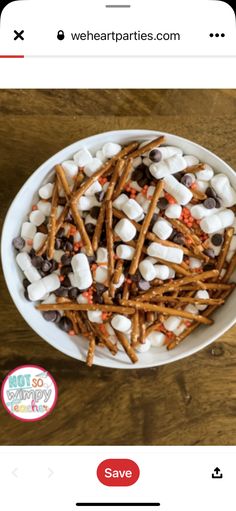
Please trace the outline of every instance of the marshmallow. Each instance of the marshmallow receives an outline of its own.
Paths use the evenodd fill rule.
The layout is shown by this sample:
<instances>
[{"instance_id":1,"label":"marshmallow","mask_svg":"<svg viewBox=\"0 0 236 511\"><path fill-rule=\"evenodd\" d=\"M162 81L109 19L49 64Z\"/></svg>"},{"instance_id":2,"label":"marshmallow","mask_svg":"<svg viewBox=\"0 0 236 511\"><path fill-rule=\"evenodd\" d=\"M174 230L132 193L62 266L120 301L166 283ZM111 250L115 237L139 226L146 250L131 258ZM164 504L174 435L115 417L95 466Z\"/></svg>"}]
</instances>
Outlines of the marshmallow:
<instances>
[{"instance_id":1,"label":"marshmallow","mask_svg":"<svg viewBox=\"0 0 236 511\"><path fill-rule=\"evenodd\" d=\"M122 286L125 280L125 277L123 273L120 275L120 277L117 284L113 284L115 288L116 289L117 289Z\"/></svg>"},{"instance_id":2,"label":"marshmallow","mask_svg":"<svg viewBox=\"0 0 236 511\"><path fill-rule=\"evenodd\" d=\"M91 153L86 149L83 149L74 154L73 158L75 163L78 167L83 167L91 162L93 158L92 157Z\"/></svg>"},{"instance_id":3,"label":"marshmallow","mask_svg":"<svg viewBox=\"0 0 236 511\"><path fill-rule=\"evenodd\" d=\"M183 309L186 311L192 314L196 314L194 315L198 314L198 308L193 304L189 304Z\"/></svg>"},{"instance_id":4,"label":"marshmallow","mask_svg":"<svg viewBox=\"0 0 236 511\"><path fill-rule=\"evenodd\" d=\"M143 210L136 200L132 199L128 199L128 201L125 201L125 202L122 209L123 209L123 211L130 219L135 220L143 214Z\"/></svg>"},{"instance_id":5,"label":"marshmallow","mask_svg":"<svg viewBox=\"0 0 236 511\"><path fill-rule=\"evenodd\" d=\"M164 345L165 339L165 335L161 332L152 331L146 338L146 343L148 339L148 341L151 342L151 346L156 347L161 347Z\"/></svg>"},{"instance_id":6,"label":"marshmallow","mask_svg":"<svg viewBox=\"0 0 236 511\"><path fill-rule=\"evenodd\" d=\"M96 323L101 323L103 322L102 317L102 311L98 310L93 310L95 311L88 311L87 314L89 321Z\"/></svg>"},{"instance_id":7,"label":"marshmallow","mask_svg":"<svg viewBox=\"0 0 236 511\"><path fill-rule=\"evenodd\" d=\"M103 247L99 247L97 251L97 260L96 258L97 263L103 263L108 261L108 253L107 249Z\"/></svg>"},{"instance_id":8,"label":"marshmallow","mask_svg":"<svg viewBox=\"0 0 236 511\"><path fill-rule=\"evenodd\" d=\"M161 280L165 280L171 278L173 278L173 271L171 271L172 269L165 265L157 264L153 266L155 267L154 268L156 273L156 278L160 279ZM174 273L175 275L175 272Z\"/></svg>"},{"instance_id":9,"label":"marshmallow","mask_svg":"<svg viewBox=\"0 0 236 511\"><path fill-rule=\"evenodd\" d=\"M191 207L191 214L193 218L197 219L201 219L205 217L211 216L220 212L221 210L222 212L222 208L214 208L210 209L206 208L203 204L198 204Z\"/></svg>"},{"instance_id":10,"label":"marshmallow","mask_svg":"<svg viewBox=\"0 0 236 511\"><path fill-rule=\"evenodd\" d=\"M86 211L90 210L93 206L100 206L100 204L97 200L95 196L81 196L78 201L77 206L78 204L78 209L82 211Z\"/></svg>"},{"instance_id":11,"label":"marshmallow","mask_svg":"<svg viewBox=\"0 0 236 511\"><path fill-rule=\"evenodd\" d=\"M134 158L133 162L132 163L134 169L135 169L142 163L142 159L141 156L139 157Z\"/></svg>"},{"instance_id":12,"label":"marshmallow","mask_svg":"<svg viewBox=\"0 0 236 511\"><path fill-rule=\"evenodd\" d=\"M180 324L182 320L182 318L175 316L169 316L168 318L163 321L164 327L165 325L166 330L171 331L175 331L173 330L177 329Z\"/></svg>"},{"instance_id":13,"label":"marshmallow","mask_svg":"<svg viewBox=\"0 0 236 511\"><path fill-rule=\"evenodd\" d=\"M55 294L53 293L52 293L45 299L44 299L42 303L45 304L56 304L57 302L57 298Z\"/></svg>"},{"instance_id":14,"label":"marshmallow","mask_svg":"<svg viewBox=\"0 0 236 511\"><path fill-rule=\"evenodd\" d=\"M83 294L82 293L77 296L77 303L82 304L87 304L88 302L88 298L83 296ZM75 287L76 287L76 281L74 281L74 276L72 272L71 274L70 272L69 277L71 281L72 286Z\"/></svg>"},{"instance_id":15,"label":"marshmallow","mask_svg":"<svg viewBox=\"0 0 236 511\"><path fill-rule=\"evenodd\" d=\"M29 218L30 222L36 226L40 226L45 220L45 216L42 212L38 210L35 210L30 213Z\"/></svg>"},{"instance_id":16,"label":"marshmallow","mask_svg":"<svg viewBox=\"0 0 236 511\"><path fill-rule=\"evenodd\" d=\"M226 261L228 264L231 260L235 252L235 250L233 251L234 250L229 250L226 257Z\"/></svg>"},{"instance_id":17,"label":"marshmallow","mask_svg":"<svg viewBox=\"0 0 236 511\"><path fill-rule=\"evenodd\" d=\"M85 225L90 224L96 225L97 223L97 219L93 218L90 214L87 214L84 221Z\"/></svg>"},{"instance_id":18,"label":"marshmallow","mask_svg":"<svg viewBox=\"0 0 236 511\"><path fill-rule=\"evenodd\" d=\"M95 181L85 192L85 196L90 196L94 195L94 194L99 192L102 191L102 187L100 183L98 182L100 181Z\"/></svg>"},{"instance_id":19,"label":"marshmallow","mask_svg":"<svg viewBox=\"0 0 236 511\"><path fill-rule=\"evenodd\" d=\"M197 165L199 163L199 159L195 156L193 155L184 155L184 159L186 164L186 167L193 166L193 165Z\"/></svg>"},{"instance_id":20,"label":"marshmallow","mask_svg":"<svg viewBox=\"0 0 236 511\"><path fill-rule=\"evenodd\" d=\"M64 207L59 205L60 206L57 206L56 214L56 218L58 219L63 211L64 211Z\"/></svg>"},{"instance_id":21,"label":"marshmallow","mask_svg":"<svg viewBox=\"0 0 236 511\"><path fill-rule=\"evenodd\" d=\"M62 163L62 167L65 173L67 179L69 183L73 183L73 179L77 176L78 168L77 164L72 160L67 160Z\"/></svg>"},{"instance_id":22,"label":"marshmallow","mask_svg":"<svg viewBox=\"0 0 236 511\"><path fill-rule=\"evenodd\" d=\"M204 194L209 185L208 181L205 181L197 179L196 181L197 189L203 192Z\"/></svg>"},{"instance_id":23,"label":"marshmallow","mask_svg":"<svg viewBox=\"0 0 236 511\"><path fill-rule=\"evenodd\" d=\"M103 267L105 266L100 267L98 266L95 272L95 281L98 283L105 284L107 282L108 276L108 272L107 267Z\"/></svg>"},{"instance_id":24,"label":"marshmallow","mask_svg":"<svg viewBox=\"0 0 236 511\"><path fill-rule=\"evenodd\" d=\"M142 188L136 181L130 181L130 187L134 189L139 192L143 189Z\"/></svg>"},{"instance_id":25,"label":"marshmallow","mask_svg":"<svg viewBox=\"0 0 236 511\"><path fill-rule=\"evenodd\" d=\"M152 163L152 162L148 157L144 157L146 158L143 158L143 164L149 167Z\"/></svg>"},{"instance_id":26,"label":"marshmallow","mask_svg":"<svg viewBox=\"0 0 236 511\"><path fill-rule=\"evenodd\" d=\"M190 202L192 198L192 192L185 186L181 183L177 181L177 180L174 176L170 175L169 175L164 178L164 186L165 190L173 196L179 204L184 205L188 204L188 202Z\"/></svg>"},{"instance_id":27,"label":"marshmallow","mask_svg":"<svg viewBox=\"0 0 236 511\"><path fill-rule=\"evenodd\" d=\"M32 283L33 282L41 280L41 276L37 269L32 265L31 259L29 255L25 252L20 252L16 257L16 261L19 266L24 273L25 277Z\"/></svg>"},{"instance_id":28,"label":"marshmallow","mask_svg":"<svg viewBox=\"0 0 236 511\"><path fill-rule=\"evenodd\" d=\"M182 209L180 205L178 204L171 204L166 208L165 213L165 214L168 218L179 219L181 217Z\"/></svg>"},{"instance_id":29,"label":"marshmallow","mask_svg":"<svg viewBox=\"0 0 236 511\"><path fill-rule=\"evenodd\" d=\"M148 255L162 259L171 262L179 264L181 264L183 260L183 250L179 248L164 246L158 243L154 242L149 245L149 246L147 250Z\"/></svg>"},{"instance_id":30,"label":"marshmallow","mask_svg":"<svg viewBox=\"0 0 236 511\"><path fill-rule=\"evenodd\" d=\"M230 207L234 205L236 202L236 193L233 188L232 188L229 180L227 176L223 174L216 174L211 180L211 184L217 194L220 198L221 200L222 206L226 207Z\"/></svg>"},{"instance_id":31,"label":"marshmallow","mask_svg":"<svg viewBox=\"0 0 236 511\"><path fill-rule=\"evenodd\" d=\"M37 232L34 237L33 240L33 249L36 251L38 251L42 246L47 238L47 235L40 232Z\"/></svg>"},{"instance_id":32,"label":"marshmallow","mask_svg":"<svg viewBox=\"0 0 236 511\"><path fill-rule=\"evenodd\" d=\"M234 235L231 241L229 249L231 251L236 251L236 236Z\"/></svg>"},{"instance_id":33,"label":"marshmallow","mask_svg":"<svg viewBox=\"0 0 236 511\"><path fill-rule=\"evenodd\" d=\"M100 159L102 162L103 163L105 163L107 158L104 156L106 155L104 155L102 150L98 150L96 153L96 158Z\"/></svg>"},{"instance_id":34,"label":"marshmallow","mask_svg":"<svg viewBox=\"0 0 236 511\"><path fill-rule=\"evenodd\" d=\"M170 174L174 174L185 169L187 165L186 164L185 160L182 156L177 154L163 161L162 160L159 162L150 164L150 169L149 169L152 175L157 179L161 179L167 175Z\"/></svg>"},{"instance_id":35,"label":"marshmallow","mask_svg":"<svg viewBox=\"0 0 236 511\"><path fill-rule=\"evenodd\" d=\"M49 216L51 211L51 203L46 201L40 200L37 204L38 210L40 210L45 216Z\"/></svg>"},{"instance_id":36,"label":"marshmallow","mask_svg":"<svg viewBox=\"0 0 236 511\"><path fill-rule=\"evenodd\" d=\"M44 297L46 293L49 293L54 291L59 288L61 283L60 282L58 275L57 276L54 272L38 281L34 282L28 286L28 294L31 301L36 301L40 300Z\"/></svg>"},{"instance_id":37,"label":"marshmallow","mask_svg":"<svg viewBox=\"0 0 236 511\"><path fill-rule=\"evenodd\" d=\"M200 222L200 226L203 231L208 234L211 234L228 227L232 225L234 221L234 215L233 211L227 209L219 213L203 219Z\"/></svg>"},{"instance_id":38,"label":"marshmallow","mask_svg":"<svg viewBox=\"0 0 236 511\"><path fill-rule=\"evenodd\" d=\"M25 222L22 224L21 233L21 237L25 240L29 239L33 239L36 233L36 227L33 223L29 222Z\"/></svg>"},{"instance_id":39,"label":"marshmallow","mask_svg":"<svg viewBox=\"0 0 236 511\"><path fill-rule=\"evenodd\" d=\"M209 294L207 290L200 290L196 292L195 297L201 299L209 299ZM196 304L197 309L200 311L202 311L206 309L207 308L207 304Z\"/></svg>"},{"instance_id":40,"label":"marshmallow","mask_svg":"<svg viewBox=\"0 0 236 511\"><path fill-rule=\"evenodd\" d=\"M65 252L62 250L54 250L54 255L53 257L55 261L59 263L61 262L61 258L64 254Z\"/></svg>"},{"instance_id":41,"label":"marshmallow","mask_svg":"<svg viewBox=\"0 0 236 511\"><path fill-rule=\"evenodd\" d=\"M38 193L41 198L44 199L48 199L52 197L52 195L54 184L52 183L47 183L40 188Z\"/></svg>"},{"instance_id":42,"label":"marshmallow","mask_svg":"<svg viewBox=\"0 0 236 511\"><path fill-rule=\"evenodd\" d=\"M131 320L125 316L119 314L115 314L117 315L114 315L111 321L111 324L114 329L119 331L122 332L126 332L130 330L131 326Z\"/></svg>"},{"instance_id":43,"label":"marshmallow","mask_svg":"<svg viewBox=\"0 0 236 511\"><path fill-rule=\"evenodd\" d=\"M119 244L121 245L118 245L116 250L116 254L120 259L127 260L132 260L135 252L135 248L124 244Z\"/></svg>"},{"instance_id":44,"label":"marshmallow","mask_svg":"<svg viewBox=\"0 0 236 511\"><path fill-rule=\"evenodd\" d=\"M206 168L203 170L197 172L196 175L197 179L199 180L206 181L210 181L214 175L214 171L213 170L210 166L206 164Z\"/></svg>"},{"instance_id":45,"label":"marshmallow","mask_svg":"<svg viewBox=\"0 0 236 511\"><path fill-rule=\"evenodd\" d=\"M86 289L91 286L92 282L92 277L90 269L90 266L86 255L82 253L73 256L71 261L71 265L76 278L77 285L75 286L81 289Z\"/></svg>"},{"instance_id":46,"label":"marshmallow","mask_svg":"<svg viewBox=\"0 0 236 511\"><path fill-rule=\"evenodd\" d=\"M74 242L76 242L76 243L80 241L81 241L81 236L78 230L77 230L74 235Z\"/></svg>"},{"instance_id":47,"label":"marshmallow","mask_svg":"<svg viewBox=\"0 0 236 511\"><path fill-rule=\"evenodd\" d=\"M107 158L111 158L121 151L121 147L119 144L111 142L109 142L103 145L102 151L105 157Z\"/></svg>"},{"instance_id":48,"label":"marshmallow","mask_svg":"<svg viewBox=\"0 0 236 511\"><path fill-rule=\"evenodd\" d=\"M161 240L165 240L168 239L173 231L173 229L170 223L164 219L160 218L162 219L157 220L154 225L152 230Z\"/></svg>"},{"instance_id":49,"label":"marshmallow","mask_svg":"<svg viewBox=\"0 0 236 511\"><path fill-rule=\"evenodd\" d=\"M113 205L117 210L121 210L123 209L124 205L129 199L127 195L125 194L121 194L113 201Z\"/></svg>"},{"instance_id":50,"label":"marshmallow","mask_svg":"<svg viewBox=\"0 0 236 511\"><path fill-rule=\"evenodd\" d=\"M161 160L169 159L171 157L178 154L182 156L183 152L180 148L172 146L166 146L162 147L159 147L157 148L161 156Z\"/></svg>"},{"instance_id":51,"label":"marshmallow","mask_svg":"<svg viewBox=\"0 0 236 511\"><path fill-rule=\"evenodd\" d=\"M193 257L190 257L189 260L189 267L192 269L199 268L203 265L202 264L201 260L198 259Z\"/></svg>"},{"instance_id":52,"label":"marshmallow","mask_svg":"<svg viewBox=\"0 0 236 511\"><path fill-rule=\"evenodd\" d=\"M114 230L115 232L119 237L122 241L126 242L130 241L135 237L136 233L136 229L134 225L127 219L121 219L116 225Z\"/></svg>"},{"instance_id":53,"label":"marshmallow","mask_svg":"<svg viewBox=\"0 0 236 511\"><path fill-rule=\"evenodd\" d=\"M139 270L142 276L146 281L150 281L154 279L156 277L156 273L154 265L148 260L144 259L144 260L140 262L139 266Z\"/></svg>"},{"instance_id":54,"label":"marshmallow","mask_svg":"<svg viewBox=\"0 0 236 511\"><path fill-rule=\"evenodd\" d=\"M180 323L179 327L173 331L176 336L177 336L181 335L186 328L185 324L184 323Z\"/></svg>"},{"instance_id":55,"label":"marshmallow","mask_svg":"<svg viewBox=\"0 0 236 511\"><path fill-rule=\"evenodd\" d=\"M135 346L136 351L141 352L139 353L144 353L148 351L151 347L151 343L149 339L147 338L146 337L145 343L139 343L136 348Z\"/></svg>"},{"instance_id":56,"label":"marshmallow","mask_svg":"<svg viewBox=\"0 0 236 511\"><path fill-rule=\"evenodd\" d=\"M93 158L89 163L85 165L84 169L84 173L89 177L95 173L102 165L102 161L101 160L97 158Z\"/></svg>"}]
</instances>

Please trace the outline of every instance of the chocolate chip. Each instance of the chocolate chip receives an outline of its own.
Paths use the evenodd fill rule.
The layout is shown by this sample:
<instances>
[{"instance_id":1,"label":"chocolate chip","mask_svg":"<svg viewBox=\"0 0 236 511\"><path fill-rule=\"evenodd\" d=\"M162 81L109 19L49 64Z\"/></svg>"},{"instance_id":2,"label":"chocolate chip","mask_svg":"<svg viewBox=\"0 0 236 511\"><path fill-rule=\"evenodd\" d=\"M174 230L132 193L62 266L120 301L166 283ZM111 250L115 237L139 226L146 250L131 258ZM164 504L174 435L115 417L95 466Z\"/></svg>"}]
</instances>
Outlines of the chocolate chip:
<instances>
[{"instance_id":1,"label":"chocolate chip","mask_svg":"<svg viewBox=\"0 0 236 511\"><path fill-rule=\"evenodd\" d=\"M18 250L22 250L24 248L25 244L25 240L20 236L19 236L15 238L14 238L12 243L13 243L14 248Z\"/></svg>"},{"instance_id":2,"label":"chocolate chip","mask_svg":"<svg viewBox=\"0 0 236 511\"><path fill-rule=\"evenodd\" d=\"M215 258L215 254L213 249L205 249L204 252L204 254L213 259Z\"/></svg>"},{"instance_id":3,"label":"chocolate chip","mask_svg":"<svg viewBox=\"0 0 236 511\"><path fill-rule=\"evenodd\" d=\"M173 237L172 241L177 244L180 245L184 245L184 237L179 233L178 233Z\"/></svg>"},{"instance_id":4,"label":"chocolate chip","mask_svg":"<svg viewBox=\"0 0 236 511\"><path fill-rule=\"evenodd\" d=\"M71 300L76 300L77 296L78 298L79 293L79 289L75 287L73 287L69 290L68 295Z\"/></svg>"},{"instance_id":5,"label":"chocolate chip","mask_svg":"<svg viewBox=\"0 0 236 511\"><path fill-rule=\"evenodd\" d=\"M179 233L174 229L173 230L170 236L169 235L169 240L171 240L171 242L176 235L177 234Z\"/></svg>"},{"instance_id":6,"label":"chocolate chip","mask_svg":"<svg viewBox=\"0 0 236 511\"><path fill-rule=\"evenodd\" d=\"M37 227L37 232L44 233L42 234L47 234L48 232L48 231L47 227L45 223L42 223L41 225Z\"/></svg>"},{"instance_id":7,"label":"chocolate chip","mask_svg":"<svg viewBox=\"0 0 236 511\"><path fill-rule=\"evenodd\" d=\"M46 311L42 313L43 317L46 321L52 322L56 322L58 320L58 316L60 316L60 313L57 311Z\"/></svg>"},{"instance_id":8,"label":"chocolate chip","mask_svg":"<svg viewBox=\"0 0 236 511\"><path fill-rule=\"evenodd\" d=\"M71 256L67 254L63 254L61 258L61 263L65 266L66 266L70 265L72 257Z\"/></svg>"},{"instance_id":9,"label":"chocolate chip","mask_svg":"<svg viewBox=\"0 0 236 511\"><path fill-rule=\"evenodd\" d=\"M204 268L203 266L204 271L210 271L214 269L215 269L215 265L211 263L207 263L209 264L204 265Z\"/></svg>"},{"instance_id":10,"label":"chocolate chip","mask_svg":"<svg viewBox=\"0 0 236 511\"><path fill-rule=\"evenodd\" d=\"M66 198L64 197L60 197L58 201L58 204L62 206L64 206L66 203Z\"/></svg>"},{"instance_id":11,"label":"chocolate chip","mask_svg":"<svg viewBox=\"0 0 236 511\"><path fill-rule=\"evenodd\" d=\"M65 222L72 223L73 223L73 215L72 217L71 213L68 213L65 218Z\"/></svg>"},{"instance_id":12,"label":"chocolate chip","mask_svg":"<svg viewBox=\"0 0 236 511\"><path fill-rule=\"evenodd\" d=\"M91 208L90 213L91 217L95 219L97 219L99 215L100 209L100 208L101 207L95 206Z\"/></svg>"},{"instance_id":13,"label":"chocolate chip","mask_svg":"<svg viewBox=\"0 0 236 511\"><path fill-rule=\"evenodd\" d=\"M93 299L94 303L103 304L104 302L102 295L96 292L93 295Z\"/></svg>"},{"instance_id":14,"label":"chocolate chip","mask_svg":"<svg viewBox=\"0 0 236 511\"><path fill-rule=\"evenodd\" d=\"M63 287L67 287L65 288L71 287L71 283L69 278L70 277L66 276L63 281Z\"/></svg>"},{"instance_id":15,"label":"chocolate chip","mask_svg":"<svg viewBox=\"0 0 236 511\"><path fill-rule=\"evenodd\" d=\"M92 236L94 233L95 227L96 226L91 223L87 223L89 224L86 224L85 229L86 227L87 234Z\"/></svg>"},{"instance_id":16,"label":"chocolate chip","mask_svg":"<svg viewBox=\"0 0 236 511\"><path fill-rule=\"evenodd\" d=\"M147 178L146 173L142 178L138 180L138 183L140 187L142 187L148 184L149 183L149 179Z\"/></svg>"},{"instance_id":17,"label":"chocolate chip","mask_svg":"<svg viewBox=\"0 0 236 511\"><path fill-rule=\"evenodd\" d=\"M68 298L68 289L63 287L62 285L60 288L55 291L54 292L55 295L59 297L63 297Z\"/></svg>"},{"instance_id":18,"label":"chocolate chip","mask_svg":"<svg viewBox=\"0 0 236 511\"><path fill-rule=\"evenodd\" d=\"M135 170L133 171L132 176L132 180L139 182L140 178L141 180L145 174L146 170L148 170L148 166L142 163L141 164L137 166Z\"/></svg>"},{"instance_id":19,"label":"chocolate chip","mask_svg":"<svg viewBox=\"0 0 236 511\"><path fill-rule=\"evenodd\" d=\"M23 285L25 289L30 285L30 281L28 279L24 278L22 284L23 282Z\"/></svg>"},{"instance_id":20,"label":"chocolate chip","mask_svg":"<svg viewBox=\"0 0 236 511\"><path fill-rule=\"evenodd\" d=\"M219 246L221 245L223 241L223 236L219 233L214 234L211 238L211 241L214 246Z\"/></svg>"},{"instance_id":21,"label":"chocolate chip","mask_svg":"<svg viewBox=\"0 0 236 511\"><path fill-rule=\"evenodd\" d=\"M36 253L34 249L32 248L29 253L29 254L31 258L35 256Z\"/></svg>"},{"instance_id":22,"label":"chocolate chip","mask_svg":"<svg viewBox=\"0 0 236 511\"><path fill-rule=\"evenodd\" d=\"M46 273L50 271L52 267L52 263L50 261L46 260L42 263L41 270L45 273Z\"/></svg>"},{"instance_id":23,"label":"chocolate chip","mask_svg":"<svg viewBox=\"0 0 236 511\"><path fill-rule=\"evenodd\" d=\"M96 261L96 257L94 255L92 256L87 256L87 257L89 264L91 264L95 262Z\"/></svg>"},{"instance_id":24,"label":"chocolate chip","mask_svg":"<svg viewBox=\"0 0 236 511\"><path fill-rule=\"evenodd\" d=\"M51 259L51 263L52 267L51 265L51 270L52 272L57 270L58 268L58 263L54 258L52 261Z\"/></svg>"},{"instance_id":25,"label":"chocolate chip","mask_svg":"<svg viewBox=\"0 0 236 511\"><path fill-rule=\"evenodd\" d=\"M95 193L95 197L97 198L98 202L102 202L104 198L105 194L105 193L103 190L100 192Z\"/></svg>"},{"instance_id":26,"label":"chocolate chip","mask_svg":"<svg viewBox=\"0 0 236 511\"><path fill-rule=\"evenodd\" d=\"M149 290L151 286L150 286L149 282L142 279L138 282L138 286L140 290L141 289L143 291L147 291Z\"/></svg>"},{"instance_id":27,"label":"chocolate chip","mask_svg":"<svg viewBox=\"0 0 236 511\"><path fill-rule=\"evenodd\" d=\"M140 273L138 269L137 272L133 275L130 276L130 279L134 282L140 282L138 281L142 280L141 274Z\"/></svg>"},{"instance_id":28,"label":"chocolate chip","mask_svg":"<svg viewBox=\"0 0 236 511\"><path fill-rule=\"evenodd\" d=\"M184 185L188 188L190 188L193 183L193 179L192 178L189 174L185 174L181 179L181 183Z\"/></svg>"},{"instance_id":29,"label":"chocolate chip","mask_svg":"<svg viewBox=\"0 0 236 511\"><path fill-rule=\"evenodd\" d=\"M61 239L57 238L56 238L54 246L55 250L59 250L61 247L62 243Z\"/></svg>"},{"instance_id":30,"label":"chocolate chip","mask_svg":"<svg viewBox=\"0 0 236 511\"><path fill-rule=\"evenodd\" d=\"M73 271L72 268L72 266L70 265L66 266L64 266L61 268L61 272L60 270L61 275L66 276Z\"/></svg>"},{"instance_id":31,"label":"chocolate chip","mask_svg":"<svg viewBox=\"0 0 236 511\"><path fill-rule=\"evenodd\" d=\"M215 204L216 202L215 206L217 209L221 207L221 203L219 199L220 198L215 198Z\"/></svg>"},{"instance_id":32,"label":"chocolate chip","mask_svg":"<svg viewBox=\"0 0 236 511\"><path fill-rule=\"evenodd\" d=\"M181 179L184 175L183 172L178 172L174 174L174 177L179 181L181 181Z\"/></svg>"},{"instance_id":33,"label":"chocolate chip","mask_svg":"<svg viewBox=\"0 0 236 511\"><path fill-rule=\"evenodd\" d=\"M206 200L204 200L203 204L207 209L211 209L215 208L216 204L216 200L212 197L207 198Z\"/></svg>"},{"instance_id":34,"label":"chocolate chip","mask_svg":"<svg viewBox=\"0 0 236 511\"><path fill-rule=\"evenodd\" d=\"M211 197L215 199L217 197L216 193L214 189L210 187L209 186L206 190L206 192L205 192L208 197Z\"/></svg>"},{"instance_id":35,"label":"chocolate chip","mask_svg":"<svg viewBox=\"0 0 236 511\"><path fill-rule=\"evenodd\" d=\"M59 328L61 328L63 331L68 332L73 329L73 325L71 320L68 318L64 316L62 316L58 324Z\"/></svg>"},{"instance_id":36,"label":"chocolate chip","mask_svg":"<svg viewBox=\"0 0 236 511\"><path fill-rule=\"evenodd\" d=\"M64 232L65 232L63 227L62 227L58 230L57 234L57 238L60 238L64 236Z\"/></svg>"},{"instance_id":37,"label":"chocolate chip","mask_svg":"<svg viewBox=\"0 0 236 511\"><path fill-rule=\"evenodd\" d=\"M25 289L24 294L24 298L25 296L26 300L30 301L30 300L27 289Z\"/></svg>"},{"instance_id":38,"label":"chocolate chip","mask_svg":"<svg viewBox=\"0 0 236 511\"><path fill-rule=\"evenodd\" d=\"M153 179L153 177L149 170L148 166L145 171L145 174L147 178L149 181Z\"/></svg>"},{"instance_id":39,"label":"chocolate chip","mask_svg":"<svg viewBox=\"0 0 236 511\"><path fill-rule=\"evenodd\" d=\"M149 230L153 230L152 229L158 218L158 214L154 213L151 220L149 228Z\"/></svg>"},{"instance_id":40,"label":"chocolate chip","mask_svg":"<svg viewBox=\"0 0 236 511\"><path fill-rule=\"evenodd\" d=\"M169 204L166 198L162 197L158 200L157 205L157 207L161 210L165 210L168 206Z\"/></svg>"},{"instance_id":41,"label":"chocolate chip","mask_svg":"<svg viewBox=\"0 0 236 511\"><path fill-rule=\"evenodd\" d=\"M72 252L73 250L73 244L69 241L67 241L65 245L66 252L67 251Z\"/></svg>"},{"instance_id":42,"label":"chocolate chip","mask_svg":"<svg viewBox=\"0 0 236 511\"><path fill-rule=\"evenodd\" d=\"M33 266L38 269L41 269L43 262L43 258L39 256L34 256L31 261Z\"/></svg>"},{"instance_id":43,"label":"chocolate chip","mask_svg":"<svg viewBox=\"0 0 236 511\"><path fill-rule=\"evenodd\" d=\"M161 151L157 149L154 149L150 151L149 155L149 159L154 162L159 162L161 160L162 156L162 155Z\"/></svg>"}]
</instances>

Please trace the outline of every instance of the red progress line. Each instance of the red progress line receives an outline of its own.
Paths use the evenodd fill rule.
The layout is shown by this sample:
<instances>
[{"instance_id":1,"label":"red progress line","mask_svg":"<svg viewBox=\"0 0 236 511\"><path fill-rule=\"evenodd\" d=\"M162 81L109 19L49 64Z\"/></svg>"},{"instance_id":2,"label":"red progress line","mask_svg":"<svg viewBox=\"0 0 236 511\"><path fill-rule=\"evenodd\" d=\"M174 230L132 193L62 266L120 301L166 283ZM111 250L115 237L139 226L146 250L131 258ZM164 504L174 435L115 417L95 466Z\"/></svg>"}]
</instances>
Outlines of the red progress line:
<instances>
[{"instance_id":1,"label":"red progress line","mask_svg":"<svg viewBox=\"0 0 236 511\"><path fill-rule=\"evenodd\" d=\"M24 55L0 55L0 58L24 58Z\"/></svg>"}]
</instances>

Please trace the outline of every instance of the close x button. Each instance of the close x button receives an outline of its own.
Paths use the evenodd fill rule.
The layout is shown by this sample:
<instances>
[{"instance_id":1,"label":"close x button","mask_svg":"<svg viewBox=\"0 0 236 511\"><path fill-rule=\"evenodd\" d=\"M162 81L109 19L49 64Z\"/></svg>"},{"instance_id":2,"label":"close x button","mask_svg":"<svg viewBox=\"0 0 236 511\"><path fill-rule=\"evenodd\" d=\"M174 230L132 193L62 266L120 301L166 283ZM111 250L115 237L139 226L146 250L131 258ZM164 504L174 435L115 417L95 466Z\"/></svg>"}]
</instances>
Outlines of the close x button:
<instances>
[{"instance_id":1,"label":"close x button","mask_svg":"<svg viewBox=\"0 0 236 511\"><path fill-rule=\"evenodd\" d=\"M97 477L101 483L107 486L130 486L136 483L139 478L140 472L138 465L132 460L128 459L106 459L100 463L97 469Z\"/></svg>"},{"instance_id":2,"label":"close x button","mask_svg":"<svg viewBox=\"0 0 236 511\"><path fill-rule=\"evenodd\" d=\"M23 41L24 41L24 35L23 37L24 31L25 30L17 31L19 30L14 30L15 37L14 38L15 41L19 39Z\"/></svg>"}]
</instances>

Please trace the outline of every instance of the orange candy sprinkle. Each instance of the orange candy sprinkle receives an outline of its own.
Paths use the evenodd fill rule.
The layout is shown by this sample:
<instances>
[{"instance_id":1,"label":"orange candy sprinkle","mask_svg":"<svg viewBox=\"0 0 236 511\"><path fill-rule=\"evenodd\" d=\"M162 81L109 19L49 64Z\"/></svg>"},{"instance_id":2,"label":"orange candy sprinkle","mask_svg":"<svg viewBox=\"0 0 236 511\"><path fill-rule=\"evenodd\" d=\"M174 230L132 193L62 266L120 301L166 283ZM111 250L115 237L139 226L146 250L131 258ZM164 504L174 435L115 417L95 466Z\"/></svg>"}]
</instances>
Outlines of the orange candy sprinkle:
<instances>
[{"instance_id":1,"label":"orange candy sprinkle","mask_svg":"<svg viewBox=\"0 0 236 511\"><path fill-rule=\"evenodd\" d=\"M64 275L60 275L59 278L60 281L63 282L65 278L65 276Z\"/></svg>"},{"instance_id":2,"label":"orange candy sprinkle","mask_svg":"<svg viewBox=\"0 0 236 511\"><path fill-rule=\"evenodd\" d=\"M32 211L34 211L38 209L37 205L33 205L32 207Z\"/></svg>"},{"instance_id":3,"label":"orange candy sprinkle","mask_svg":"<svg viewBox=\"0 0 236 511\"><path fill-rule=\"evenodd\" d=\"M26 241L27 245L32 246L33 244L33 240L29 239Z\"/></svg>"},{"instance_id":4,"label":"orange candy sprinkle","mask_svg":"<svg viewBox=\"0 0 236 511\"><path fill-rule=\"evenodd\" d=\"M172 195L166 192L164 195L167 200L169 203L170 204L175 204L176 202L176 201Z\"/></svg>"},{"instance_id":5,"label":"orange candy sprinkle","mask_svg":"<svg viewBox=\"0 0 236 511\"><path fill-rule=\"evenodd\" d=\"M71 336L74 336L75 335L75 331L72 329L73 330L69 330L68 334Z\"/></svg>"}]
</instances>

